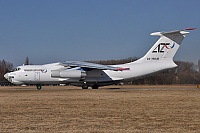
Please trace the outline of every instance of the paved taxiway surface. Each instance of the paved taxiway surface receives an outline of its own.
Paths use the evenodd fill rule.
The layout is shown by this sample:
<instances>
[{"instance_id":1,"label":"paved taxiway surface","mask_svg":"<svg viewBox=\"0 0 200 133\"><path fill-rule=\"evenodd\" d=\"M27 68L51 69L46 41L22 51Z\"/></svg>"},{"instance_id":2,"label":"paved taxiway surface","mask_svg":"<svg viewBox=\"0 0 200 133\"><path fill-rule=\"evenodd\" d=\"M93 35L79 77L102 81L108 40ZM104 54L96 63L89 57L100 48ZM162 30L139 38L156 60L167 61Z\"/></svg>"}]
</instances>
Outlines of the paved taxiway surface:
<instances>
[{"instance_id":1,"label":"paved taxiway surface","mask_svg":"<svg viewBox=\"0 0 200 133\"><path fill-rule=\"evenodd\" d=\"M99 90L83 90L77 87L67 86L57 87L59 86L48 86L37 92L36 87L0 87L0 132L77 132L125 132L200 132L200 89L196 88L196 86L112 86L100 88Z\"/></svg>"}]
</instances>

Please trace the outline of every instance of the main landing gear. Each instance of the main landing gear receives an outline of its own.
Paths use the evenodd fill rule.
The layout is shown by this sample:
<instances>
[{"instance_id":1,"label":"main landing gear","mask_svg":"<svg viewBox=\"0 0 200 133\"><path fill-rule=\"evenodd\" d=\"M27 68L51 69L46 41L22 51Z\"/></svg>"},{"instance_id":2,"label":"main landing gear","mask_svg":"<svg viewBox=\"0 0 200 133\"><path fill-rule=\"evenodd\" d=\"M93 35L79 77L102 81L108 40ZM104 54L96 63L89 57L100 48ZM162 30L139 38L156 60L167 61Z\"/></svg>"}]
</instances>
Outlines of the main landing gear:
<instances>
[{"instance_id":1,"label":"main landing gear","mask_svg":"<svg viewBox=\"0 0 200 133\"><path fill-rule=\"evenodd\" d=\"M88 85L86 84L85 83L82 87L82 89L88 89ZM98 85L94 85L93 84L92 89L98 89L99 86Z\"/></svg>"},{"instance_id":2,"label":"main landing gear","mask_svg":"<svg viewBox=\"0 0 200 133\"><path fill-rule=\"evenodd\" d=\"M37 90L41 90L42 86L40 85L36 85Z\"/></svg>"},{"instance_id":3,"label":"main landing gear","mask_svg":"<svg viewBox=\"0 0 200 133\"><path fill-rule=\"evenodd\" d=\"M98 89L98 86L97 85L93 85L92 88L93 89Z\"/></svg>"},{"instance_id":4,"label":"main landing gear","mask_svg":"<svg viewBox=\"0 0 200 133\"><path fill-rule=\"evenodd\" d=\"M87 85L83 85L82 88L83 89L88 89L88 86Z\"/></svg>"}]
</instances>

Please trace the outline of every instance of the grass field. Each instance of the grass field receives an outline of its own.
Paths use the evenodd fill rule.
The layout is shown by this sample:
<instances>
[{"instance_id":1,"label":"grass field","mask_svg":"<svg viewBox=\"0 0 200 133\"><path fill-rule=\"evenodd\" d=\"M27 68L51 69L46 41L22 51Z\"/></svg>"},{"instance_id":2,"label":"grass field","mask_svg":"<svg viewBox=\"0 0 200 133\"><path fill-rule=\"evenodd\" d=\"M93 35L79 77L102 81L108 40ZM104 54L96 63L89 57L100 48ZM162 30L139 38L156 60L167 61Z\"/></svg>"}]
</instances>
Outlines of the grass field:
<instances>
[{"instance_id":1,"label":"grass field","mask_svg":"<svg viewBox=\"0 0 200 133\"><path fill-rule=\"evenodd\" d=\"M119 133L123 132L127 133L136 132L173 132L177 133L190 132L200 132L200 89L196 88L196 86L114 86L104 87L97 90L83 90L77 87L68 86L56 87L49 86L51 87L43 87L43 89L39 91L34 87L0 87L0 132L70 132L101 133L105 133L109 132L114 133Z\"/></svg>"}]
</instances>

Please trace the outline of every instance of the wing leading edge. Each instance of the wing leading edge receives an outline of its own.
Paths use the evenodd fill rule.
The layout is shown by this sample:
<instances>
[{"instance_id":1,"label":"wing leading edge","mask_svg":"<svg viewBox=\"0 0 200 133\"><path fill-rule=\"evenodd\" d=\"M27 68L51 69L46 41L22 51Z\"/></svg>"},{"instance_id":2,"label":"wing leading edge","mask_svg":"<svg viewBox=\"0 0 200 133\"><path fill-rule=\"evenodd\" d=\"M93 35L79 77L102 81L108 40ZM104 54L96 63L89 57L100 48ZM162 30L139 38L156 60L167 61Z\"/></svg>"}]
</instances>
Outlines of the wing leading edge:
<instances>
[{"instance_id":1,"label":"wing leading edge","mask_svg":"<svg viewBox=\"0 0 200 133\"><path fill-rule=\"evenodd\" d=\"M105 70L110 70L117 71L130 70L130 68L115 67L107 65L103 65L99 64L86 62L78 61L65 61L61 63L60 64L60 65L72 67L78 67L90 69L94 69Z\"/></svg>"}]
</instances>

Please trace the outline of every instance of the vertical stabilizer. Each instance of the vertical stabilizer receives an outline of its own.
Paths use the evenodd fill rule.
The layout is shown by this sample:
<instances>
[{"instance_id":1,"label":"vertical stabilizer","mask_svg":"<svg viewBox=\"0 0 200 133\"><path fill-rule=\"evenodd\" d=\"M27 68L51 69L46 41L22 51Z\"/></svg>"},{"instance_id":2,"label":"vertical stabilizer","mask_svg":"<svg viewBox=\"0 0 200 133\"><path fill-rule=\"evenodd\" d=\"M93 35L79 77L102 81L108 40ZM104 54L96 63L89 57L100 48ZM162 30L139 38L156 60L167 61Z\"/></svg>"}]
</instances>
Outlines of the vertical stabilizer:
<instances>
[{"instance_id":1,"label":"vertical stabilizer","mask_svg":"<svg viewBox=\"0 0 200 133\"><path fill-rule=\"evenodd\" d=\"M151 49L147 52L145 56L138 60L136 61L138 62L142 62L149 61L147 62L155 61L172 60L175 54L180 46L182 41L189 32L188 32L184 30L176 30L178 31L164 32L157 32L151 33L151 35L156 36L160 36L159 40L155 43Z\"/></svg>"}]
</instances>

